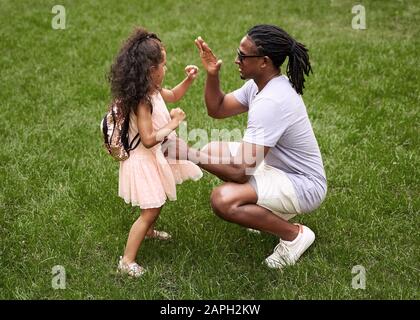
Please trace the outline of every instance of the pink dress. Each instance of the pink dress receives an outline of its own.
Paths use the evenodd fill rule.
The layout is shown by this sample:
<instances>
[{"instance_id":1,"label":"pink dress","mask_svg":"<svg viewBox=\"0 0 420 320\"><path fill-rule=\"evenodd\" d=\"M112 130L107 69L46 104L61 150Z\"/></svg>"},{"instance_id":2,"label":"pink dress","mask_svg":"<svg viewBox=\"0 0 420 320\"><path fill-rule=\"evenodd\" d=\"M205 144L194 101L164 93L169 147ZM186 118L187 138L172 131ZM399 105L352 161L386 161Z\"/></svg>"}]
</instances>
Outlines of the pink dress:
<instances>
[{"instance_id":1,"label":"pink dress","mask_svg":"<svg viewBox=\"0 0 420 320\"><path fill-rule=\"evenodd\" d=\"M191 179L195 181L201 178L203 174L200 168L192 162L184 160L169 160L164 157L160 143L149 149L143 146L141 142L136 149L132 150L128 159L124 161L120 162L119 177L119 196L123 198L126 203L130 203L134 206L138 206L143 209L160 207L168 200L176 200L176 184L179 184L186 180ZM151 97L152 99L153 110L152 117L153 129L157 131L166 125L171 119L165 103L159 92ZM137 125L137 119L135 113L130 112L129 139L130 142L138 132ZM173 131L168 137L168 139L174 139L177 135Z\"/></svg>"}]
</instances>

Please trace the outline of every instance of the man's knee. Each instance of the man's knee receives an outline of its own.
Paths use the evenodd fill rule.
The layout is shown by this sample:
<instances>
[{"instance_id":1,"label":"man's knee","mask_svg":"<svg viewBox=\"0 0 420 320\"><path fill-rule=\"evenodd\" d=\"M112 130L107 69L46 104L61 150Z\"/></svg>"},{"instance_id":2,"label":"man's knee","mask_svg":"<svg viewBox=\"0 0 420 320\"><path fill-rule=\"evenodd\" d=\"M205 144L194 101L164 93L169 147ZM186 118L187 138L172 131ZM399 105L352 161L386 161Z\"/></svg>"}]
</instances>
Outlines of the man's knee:
<instances>
[{"instance_id":1,"label":"man's knee","mask_svg":"<svg viewBox=\"0 0 420 320\"><path fill-rule=\"evenodd\" d=\"M212 208L216 215L220 217L225 220L231 221L235 212L234 207L235 207L234 202L228 191L226 187L222 185L222 186L217 187L212 191L210 199L211 204Z\"/></svg>"},{"instance_id":2,"label":"man's knee","mask_svg":"<svg viewBox=\"0 0 420 320\"><path fill-rule=\"evenodd\" d=\"M222 213L224 205L222 196L220 188L222 187L215 187L217 188L213 189L211 194L210 199L211 206L213 210L216 214L220 216L221 212Z\"/></svg>"}]
</instances>

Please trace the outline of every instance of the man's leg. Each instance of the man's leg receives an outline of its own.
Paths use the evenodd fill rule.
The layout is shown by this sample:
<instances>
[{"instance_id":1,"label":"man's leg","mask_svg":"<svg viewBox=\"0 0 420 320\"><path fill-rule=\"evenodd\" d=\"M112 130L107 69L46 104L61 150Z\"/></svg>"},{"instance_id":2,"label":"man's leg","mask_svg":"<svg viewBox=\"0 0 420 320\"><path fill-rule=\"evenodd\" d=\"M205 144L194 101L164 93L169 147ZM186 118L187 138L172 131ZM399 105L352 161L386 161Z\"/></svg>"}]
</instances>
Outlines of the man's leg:
<instances>
[{"instance_id":1,"label":"man's leg","mask_svg":"<svg viewBox=\"0 0 420 320\"><path fill-rule=\"evenodd\" d=\"M258 198L254 189L249 183L239 184L228 182L216 187L211 194L211 205L215 213L224 220L238 224L246 227L260 230L277 236L283 240L290 241L294 240L297 236L299 231L299 226L291 223L275 215L271 211L256 204Z\"/></svg>"},{"instance_id":2,"label":"man's leg","mask_svg":"<svg viewBox=\"0 0 420 320\"><path fill-rule=\"evenodd\" d=\"M228 182L214 189L211 196L211 202L213 210L217 215L225 220L236 223L249 228L256 229L270 233L279 237L284 240L293 239L297 236L298 231L298 227L279 217L274 214L269 210L262 207L256 204L258 198L254 189L249 183L243 184L238 184ZM218 157L223 157L236 154L237 150L231 150L228 142L220 141L212 141L200 150L206 152L210 155Z\"/></svg>"},{"instance_id":3,"label":"man's leg","mask_svg":"<svg viewBox=\"0 0 420 320\"><path fill-rule=\"evenodd\" d=\"M258 196L250 183L240 184L228 182L214 189L211 195L211 204L214 211L217 215L226 220L249 228L256 229L278 236L280 239L279 243L274 249L273 253L265 259L265 264L271 268L281 268L287 265L293 265L313 242L315 238L314 232L305 226L290 223L286 220L278 216L267 209L256 204L258 200ZM219 156L229 154L235 154L237 149L235 144L228 144L224 142L212 142L204 148L209 154Z\"/></svg>"}]
</instances>

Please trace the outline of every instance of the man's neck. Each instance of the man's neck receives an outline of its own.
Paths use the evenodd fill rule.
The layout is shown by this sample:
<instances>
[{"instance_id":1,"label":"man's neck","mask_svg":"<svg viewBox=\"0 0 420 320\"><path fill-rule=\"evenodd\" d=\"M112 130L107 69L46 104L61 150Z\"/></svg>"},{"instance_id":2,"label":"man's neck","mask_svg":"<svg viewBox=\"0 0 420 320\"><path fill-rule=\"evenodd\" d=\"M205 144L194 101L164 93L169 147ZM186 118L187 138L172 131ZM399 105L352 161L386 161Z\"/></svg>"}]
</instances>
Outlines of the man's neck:
<instances>
[{"instance_id":1,"label":"man's neck","mask_svg":"<svg viewBox=\"0 0 420 320\"><path fill-rule=\"evenodd\" d=\"M272 73L265 74L258 78L255 78L254 81L256 84L258 88L258 92L262 91L262 89L266 86L269 81L278 76L282 74L281 73L278 69L277 71L273 71Z\"/></svg>"}]
</instances>

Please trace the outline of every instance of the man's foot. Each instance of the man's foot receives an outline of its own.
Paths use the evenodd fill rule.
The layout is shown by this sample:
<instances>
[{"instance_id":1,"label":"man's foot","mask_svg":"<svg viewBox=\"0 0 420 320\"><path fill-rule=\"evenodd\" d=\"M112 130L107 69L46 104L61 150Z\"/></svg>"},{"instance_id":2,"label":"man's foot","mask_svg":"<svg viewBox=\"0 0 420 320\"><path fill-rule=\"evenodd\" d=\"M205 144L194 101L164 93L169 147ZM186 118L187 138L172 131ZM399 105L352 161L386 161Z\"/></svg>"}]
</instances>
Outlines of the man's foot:
<instances>
[{"instance_id":1,"label":"man's foot","mask_svg":"<svg viewBox=\"0 0 420 320\"><path fill-rule=\"evenodd\" d=\"M171 239L172 237L170 234L164 231L152 230L154 231L150 234L146 234L145 239L156 239L165 241Z\"/></svg>"},{"instance_id":2,"label":"man's foot","mask_svg":"<svg viewBox=\"0 0 420 320\"><path fill-rule=\"evenodd\" d=\"M290 265L294 265L300 257L315 240L315 235L313 231L307 227L299 224L295 224L299 226L299 231L298 236L294 240L290 241L285 241L280 239L279 244L275 248L273 254L266 258L265 262L268 267L273 268L279 269L285 266Z\"/></svg>"},{"instance_id":3,"label":"man's foot","mask_svg":"<svg viewBox=\"0 0 420 320\"><path fill-rule=\"evenodd\" d=\"M123 261L123 257L121 255L120 257L117 269L117 273L130 275L128 276L132 277L137 278L141 276L145 273L146 270L135 262L130 263L128 264Z\"/></svg>"}]
</instances>

